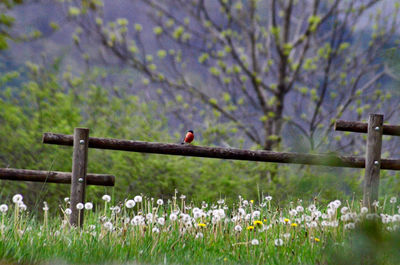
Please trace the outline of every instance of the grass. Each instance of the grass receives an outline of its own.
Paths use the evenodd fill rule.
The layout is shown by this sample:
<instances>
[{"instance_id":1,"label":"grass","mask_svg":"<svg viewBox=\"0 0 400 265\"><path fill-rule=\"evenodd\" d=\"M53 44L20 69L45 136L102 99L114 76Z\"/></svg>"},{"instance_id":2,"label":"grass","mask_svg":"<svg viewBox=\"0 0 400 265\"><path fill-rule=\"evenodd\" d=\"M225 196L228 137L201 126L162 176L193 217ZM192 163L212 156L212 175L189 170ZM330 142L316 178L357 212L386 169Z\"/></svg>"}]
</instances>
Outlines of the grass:
<instances>
[{"instance_id":1,"label":"grass","mask_svg":"<svg viewBox=\"0 0 400 265\"><path fill-rule=\"evenodd\" d=\"M204 202L197 206L186 201L184 197L174 197L167 202L158 201L137 195L134 200L127 200L111 207L107 201L93 209L89 202L84 209L85 221L82 230L69 224L69 206L68 202L58 210L44 206L43 216L28 214L21 198L17 198L8 207L0 206L1 221L0 262L42 264L66 263L71 264L119 264L123 263L140 264L391 264L399 262L397 251L400 240L397 231L400 224L400 215L397 214L396 202L384 203L385 207L374 206L376 212L387 212L386 216L374 214L354 202L332 202L328 205L303 205L299 202L283 209L274 204L270 197L265 198L260 202L247 201L241 198L234 204L228 207L223 200L208 205Z\"/></svg>"}]
</instances>

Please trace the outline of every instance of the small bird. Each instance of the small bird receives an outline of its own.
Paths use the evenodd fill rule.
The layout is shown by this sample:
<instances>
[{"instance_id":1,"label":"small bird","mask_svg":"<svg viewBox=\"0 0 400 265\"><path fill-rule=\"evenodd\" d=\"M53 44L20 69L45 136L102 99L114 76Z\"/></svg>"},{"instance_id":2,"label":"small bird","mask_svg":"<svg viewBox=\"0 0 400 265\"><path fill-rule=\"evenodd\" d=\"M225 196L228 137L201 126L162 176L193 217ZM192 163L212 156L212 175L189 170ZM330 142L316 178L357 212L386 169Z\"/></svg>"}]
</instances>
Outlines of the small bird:
<instances>
[{"instance_id":1,"label":"small bird","mask_svg":"<svg viewBox=\"0 0 400 265\"><path fill-rule=\"evenodd\" d=\"M188 130L185 137L183 142L180 144L191 143L194 139L194 134L192 130Z\"/></svg>"}]
</instances>

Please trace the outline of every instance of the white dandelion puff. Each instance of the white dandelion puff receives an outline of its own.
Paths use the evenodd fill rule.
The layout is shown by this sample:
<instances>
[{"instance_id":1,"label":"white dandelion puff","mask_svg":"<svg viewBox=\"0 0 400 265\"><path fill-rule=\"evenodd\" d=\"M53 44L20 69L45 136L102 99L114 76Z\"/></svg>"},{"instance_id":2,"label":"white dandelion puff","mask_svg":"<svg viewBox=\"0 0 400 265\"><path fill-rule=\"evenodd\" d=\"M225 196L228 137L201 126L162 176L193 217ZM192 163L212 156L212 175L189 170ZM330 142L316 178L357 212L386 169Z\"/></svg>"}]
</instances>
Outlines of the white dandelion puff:
<instances>
[{"instance_id":1,"label":"white dandelion puff","mask_svg":"<svg viewBox=\"0 0 400 265\"><path fill-rule=\"evenodd\" d=\"M6 204L2 204L1 206L0 204L0 212L2 213L6 213L8 210L8 206Z\"/></svg>"},{"instance_id":2,"label":"white dandelion puff","mask_svg":"<svg viewBox=\"0 0 400 265\"><path fill-rule=\"evenodd\" d=\"M111 197L108 195L106 194L102 196L102 200L107 201L105 202L110 202L111 201Z\"/></svg>"},{"instance_id":3,"label":"white dandelion puff","mask_svg":"<svg viewBox=\"0 0 400 265\"><path fill-rule=\"evenodd\" d=\"M143 202L142 201L142 196L137 195L137 196L134 197L134 201L137 203Z\"/></svg>"},{"instance_id":4,"label":"white dandelion puff","mask_svg":"<svg viewBox=\"0 0 400 265\"><path fill-rule=\"evenodd\" d=\"M113 229L113 224L112 223L108 221L109 222L105 222L104 225L105 228L110 231Z\"/></svg>"},{"instance_id":5,"label":"white dandelion puff","mask_svg":"<svg viewBox=\"0 0 400 265\"><path fill-rule=\"evenodd\" d=\"M20 194L15 194L12 199L13 202L17 204L19 202L23 200L23 196Z\"/></svg>"},{"instance_id":6,"label":"white dandelion puff","mask_svg":"<svg viewBox=\"0 0 400 265\"><path fill-rule=\"evenodd\" d=\"M391 197L390 199L390 203L393 204L397 202L397 198L395 197Z\"/></svg>"},{"instance_id":7,"label":"white dandelion puff","mask_svg":"<svg viewBox=\"0 0 400 265\"><path fill-rule=\"evenodd\" d=\"M76 207L78 210L82 210L84 208L84 204L82 203L78 203L76 206Z\"/></svg>"},{"instance_id":8,"label":"white dandelion puff","mask_svg":"<svg viewBox=\"0 0 400 265\"><path fill-rule=\"evenodd\" d=\"M177 215L173 213L171 213L169 218L170 218L171 221L176 221L177 219Z\"/></svg>"},{"instance_id":9,"label":"white dandelion puff","mask_svg":"<svg viewBox=\"0 0 400 265\"><path fill-rule=\"evenodd\" d=\"M257 239L253 239L251 242L252 245L259 245L259 241Z\"/></svg>"},{"instance_id":10,"label":"white dandelion puff","mask_svg":"<svg viewBox=\"0 0 400 265\"><path fill-rule=\"evenodd\" d=\"M164 202L162 199L158 199L157 201L157 205L161 206L162 204L163 206Z\"/></svg>"},{"instance_id":11,"label":"white dandelion puff","mask_svg":"<svg viewBox=\"0 0 400 265\"><path fill-rule=\"evenodd\" d=\"M360 214L364 214L368 213L368 208L366 207L362 207L360 211L362 213Z\"/></svg>"},{"instance_id":12,"label":"white dandelion puff","mask_svg":"<svg viewBox=\"0 0 400 265\"><path fill-rule=\"evenodd\" d=\"M88 202L87 203L86 202L84 206L86 210L90 210L93 209L93 204L94 203Z\"/></svg>"},{"instance_id":13,"label":"white dandelion puff","mask_svg":"<svg viewBox=\"0 0 400 265\"><path fill-rule=\"evenodd\" d=\"M73 211L69 208L66 208L65 210L65 214L70 215L72 212Z\"/></svg>"},{"instance_id":14,"label":"white dandelion puff","mask_svg":"<svg viewBox=\"0 0 400 265\"><path fill-rule=\"evenodd\" d=\"M126 201L125 206L128 208L132 208L136 205L135 201L130 199L131 200Z\"/></svg>"},{"instance_id":15,"label":"white dandelion puff","mask_svg":"<svg viewBox=\"0 0 400 265\"><path fill-rule=\"evenodd\" d=\"M236 225L234 228L235 231L237 232L241 232L242 231L242 227L240 225Z\"/></svg>"},{"instance_id":16,"label":"white dandelion puff","mask_svg":"<svg viewBox=\"0 0 400 265\"><path fill-rule=\"evenodd\" d=\"M276 238L274 242L275 246L282 246L283 244L283 240L279 238L277 240Z\"/></svg>"}]
</instances>

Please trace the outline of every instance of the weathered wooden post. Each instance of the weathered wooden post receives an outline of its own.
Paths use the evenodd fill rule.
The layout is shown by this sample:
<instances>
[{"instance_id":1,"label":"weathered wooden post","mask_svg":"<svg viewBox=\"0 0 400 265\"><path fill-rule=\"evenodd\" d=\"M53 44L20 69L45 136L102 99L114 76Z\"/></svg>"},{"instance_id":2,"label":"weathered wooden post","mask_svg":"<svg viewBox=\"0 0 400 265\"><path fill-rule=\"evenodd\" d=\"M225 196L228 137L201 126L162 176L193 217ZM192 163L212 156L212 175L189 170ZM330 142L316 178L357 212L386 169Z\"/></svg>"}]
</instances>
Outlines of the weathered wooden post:
<instances>
[{"instance_id":1,"label":"weathered wooden post","mask_svg":"<svg viewBox=\"0 0 400 265\"><path fill-rule=\"evenodd\" d=\"M70 224L76 226L81 226L82 228L84 217L84 211L76 208L78 203L84 203L85 199L86 176L87 170L88 147L89 137L89 129L85 128L75 128L74 133L73 151L72 172L71 187L70 204L72 212L70 216Z\"/></svg>"},{"instance_id":2,"label":"weathered wooden post","mask_svg":"<svg viewBox=\"0 0 400 265\"><path fill-rule=\"evenodd\" d=\"M370 114L369 116L367 138L367 143L365 165L364 191L363 198L363 205L367 207L371 207L372 203L378 200L379 183L381 163L381 150L382 144L383 124L383 120L384 116L380 114Z\"/></svg>"}]
</instances>

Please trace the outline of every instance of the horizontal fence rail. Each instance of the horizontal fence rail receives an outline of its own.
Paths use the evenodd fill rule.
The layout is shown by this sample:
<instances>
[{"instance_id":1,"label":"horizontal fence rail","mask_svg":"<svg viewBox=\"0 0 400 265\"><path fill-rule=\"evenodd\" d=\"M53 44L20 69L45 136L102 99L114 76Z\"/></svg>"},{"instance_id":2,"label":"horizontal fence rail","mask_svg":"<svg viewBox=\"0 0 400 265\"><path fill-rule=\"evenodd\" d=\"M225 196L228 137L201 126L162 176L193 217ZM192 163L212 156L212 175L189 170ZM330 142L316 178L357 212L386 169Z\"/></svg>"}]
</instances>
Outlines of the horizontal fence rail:
<instances>
[{"instance_id":1,"label":"horizontal fence rail","mask_svg":"<svg viewBox=\"0 0 400 265\"><path fill-rule=\"evenodd\" d=\"M337 120L335 123L334 129L338 131L344 131L362 133L367 133L368 129L368 123L358 122L353 121ZM383 128L383 134L385 135L389 135L400 136L400 126L396 125L385 125L384 123Z\"/></svg>"},{"instance_id":2,"label":"horizontal fence rail","mask_svg":"<svg viewBox=\"0 0 400 265\"><path fill-rule=\"evenodd\" d=\"M246 150L227 148L207 147L176 144L171 144L126 140L122 140L107 138L101 138L89 137L89 148L117 150L125 151L149 153L188 156L212 158L266 162L287 163L315 165L338 167L365 168L365 158L354 156L339 156L331 154L314 154L292 153L287 153L267 151L260 151ZM73 136L69 135L50 133L44 133L43 138L43 143L50 144L73 146ZM400 170L400 160L382 159L380 169Z\"/></svg>"},{"instance_id":3,"label":"horizontal fence rail","mask_svg":"<svg viewBox=\"0 0 400 265\"><path fill-rule=\"evenodd\" d=\"M0 168L0 180L28 181L37 182L43 182L65 184L71 184L71 173L66 172L48 171L32 170L20 169L4 168ZM106 174L87 174L87 185L111 186L115 186L115 176Z\"/></svg>"}]
</instances>

